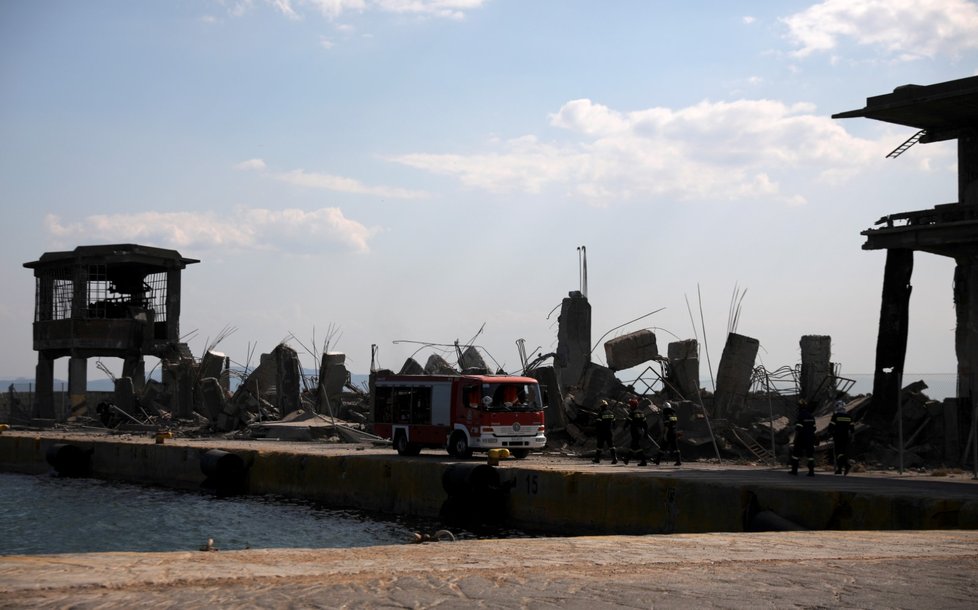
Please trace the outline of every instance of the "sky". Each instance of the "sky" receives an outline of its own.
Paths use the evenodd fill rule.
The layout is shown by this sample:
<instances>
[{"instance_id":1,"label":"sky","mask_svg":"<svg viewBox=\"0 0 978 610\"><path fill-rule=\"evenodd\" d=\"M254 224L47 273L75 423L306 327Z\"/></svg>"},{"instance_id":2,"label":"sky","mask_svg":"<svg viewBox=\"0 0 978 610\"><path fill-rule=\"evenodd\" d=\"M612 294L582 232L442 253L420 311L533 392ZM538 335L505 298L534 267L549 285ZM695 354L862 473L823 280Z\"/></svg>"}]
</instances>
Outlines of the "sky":
<instances>
[{"instance_id":1,"label":"sky","mask_svg":"<svg viewBox=\"0 0 978 610\"><path fill-rule=\"evenodd\" d=\"M242 366L286 340L310 367L321 348L344 352L353 373L368 373L374 343L379 365L397 370L408 356L427 359L422 343L475 342L506 370L519 369L518 338L530 353L555 351L560 300L582 286L580 245L586 248L594 362L605 363L602 341L648 327L656 333L661 352L675 339L700 339L702 384L708 388L729 330L759 339L758 364L770 369L799 364L801 335L829 335L843 376L873 371L885 251L862 251L863 232L884 215L958 201L955 142L916 145L894 160L885 157L915 130L865 119L832 120L831 114L864 107L866 99L909 83L924 85L978 75L978 2L966 0L681 1L489 0L226 0L130 1L12 0L0 3L0 283L0 376L33 378L33 274L22 265L49 251L99 244L134 243L173 249L200 262L184 270L181 332L197 357L212 343ZM953 260L918 252L915 258L906 375L954 374ZM67 359L58 360L54 374L66 378ZM122 361L104 360L119 375Z\"/></svg>"}]
</instances>

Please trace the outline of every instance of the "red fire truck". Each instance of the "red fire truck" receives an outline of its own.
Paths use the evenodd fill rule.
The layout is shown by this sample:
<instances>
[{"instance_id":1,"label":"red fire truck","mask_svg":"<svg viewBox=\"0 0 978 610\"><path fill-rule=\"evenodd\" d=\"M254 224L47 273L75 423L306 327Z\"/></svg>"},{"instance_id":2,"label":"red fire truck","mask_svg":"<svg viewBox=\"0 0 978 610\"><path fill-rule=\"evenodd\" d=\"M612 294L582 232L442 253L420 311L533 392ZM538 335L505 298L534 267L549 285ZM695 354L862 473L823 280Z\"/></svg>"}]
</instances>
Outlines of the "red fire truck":
<instances>
[{"instance_id":1,"label":"red fire truck","mask_svg":"<svg viewBox=\"0 0 978 610\"><path fill-rule=\"evenodd\" d=\"M386 375L375 378L373 400L374 432L381 437L389 438L400 455L417 455L422 448L446 448L453 457L469 457L473 451L486 451L493 448L507 448L517 458L525 458L531 449L542 449L546 443L542 394L537 381L527 376L467 375Z\"/></svg>"}]
</instances>

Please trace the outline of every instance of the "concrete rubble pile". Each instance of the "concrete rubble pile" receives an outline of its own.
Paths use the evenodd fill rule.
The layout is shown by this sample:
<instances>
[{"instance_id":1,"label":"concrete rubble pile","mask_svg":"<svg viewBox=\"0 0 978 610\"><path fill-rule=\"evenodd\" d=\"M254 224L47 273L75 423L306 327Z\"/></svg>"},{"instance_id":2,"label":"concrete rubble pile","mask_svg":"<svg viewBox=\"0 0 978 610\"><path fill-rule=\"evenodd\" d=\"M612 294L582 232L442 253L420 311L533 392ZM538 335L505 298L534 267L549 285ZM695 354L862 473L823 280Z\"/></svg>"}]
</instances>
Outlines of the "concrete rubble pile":
<instances>
[{"instance_id":1,"label":"concrete rubble pile","mask_svg":"<svg viewBox=\"0 0 978 610\"><path fill-rule=\"evenodd\" d=\"M833 449L828 427L834 405L840 398L856 421L854 450L857 460L879 466L897 465L901 434L905 467L962 463L967 429L953 398L942 403L928 399L923 381L908 384L902 392L900 417L873 417L871 396L849 396L845 392L853 383L838 375L838 365L831 362L831 337L811 334L800 338L801 364L772 371L754 365L760 344L756 338L729 332L718 366L713 393L700 386L700 346L696 339L681 339L668 343L663 356L655 332L646 328L614 337L603 343L606 366L592 361L590 303L582 293L574 290L561 303L556 351L527 363L521 373L539 380L549 403L545 414L549 448L570 455L589 456L595 448L597 405L607 400L620 423L614 432L617 447L631 444L626 424L629 400L636 399L651 428L643 446L647 453L656 450L662 433L660 411L668 400L679 415L680 449L685 458L785 463L792 443L798 399L805 398L815 409L820 459L830 461ZM197 361L184 343L175 345L162 359L162 381L148 380L138 389L128 377L115 379L115 391L98 404L98 420L103 426L121 431L179 429L185 434L223 434L241 437L366 442L378 440L369 434L371 418L370 390L352 385L343 352L323 352L316 373L305 376L296 351L284 343L260 357L258 366L245 373L231 369L227 355L210 349ZM398 373L417 375L449 375L492 372L476 346L456 346L456 365L433 353L423 363L408 357ZM643 369L632 382L625 383L618 374Z\"/></svg>"},{"instance_id":2,"label":"concrete rubble pile","mask_svg":"<svg viewBox=\"0 0 978 610\"><path fill-rule=\"evenodd\" d=\"M897 465L897 419L882 425L860 421L872 403L872 395L849 396L845 391L854 383L838 375L839 366L831 361L831 337L809 334L800 338L801 363L779 379L755 364L759 340L729 332L717 372L715 393L700 387L698 341L691 338L668 343L666 357L660 355L655 334L646 328L604 342L607 367L590 361L590 307L585 296L575 290L563 300L559 321L558 346L547 384L560 389L557 413L547 413L547 427L552 446L572 455L589 456L595 447L595 425L599 401L607 400L621 423L615 432L616 447L627 447L631 441L625 424L629 399L636 399L650 424L650 433L643 446L647 453L657 448L661 432L660 411L665 400L671 402L679 417L680 447L685 457L785 464L790 453L799 398L813 405L817 416L818 458L824 463L831 462L833 449L828 426L836 402L841 399L847 412L856 419L854 447L861 462L886 467ZM928 399L923 382L908 384L903 393L904 466L959 463L963 448L954 400L942 403ZM616 372L647 365L644 372L629 385L617 378Z\"/></svg>"},{"instance_id":3,"label":"concrete rubble pile","mask_svg":"<svg viewBox=\"0 0 978 610\"><path fill-rule=\"evenodd\" d=\"M308 379L303 373L297 352L286 344L280 344L270 353L261 355L258 366L246 374L230 369L230 360L225 354L209 349L198 362L185 350L172 361L164 364L163 381L148 380L141 394L134 393L130 378L115 379L115 391L99 404L97 411L103 426L121 431L178 429L182 435L225 434L254 438L279 438L293 440L330 440L336 442L363 442L376 439L363 430L369 408L365 390L351 385L349 372L345 366L345 354L334 352L322 354L318 375ZM240 381L232 392L231 381L236 378Z\"/></svg>"}]
</instances>

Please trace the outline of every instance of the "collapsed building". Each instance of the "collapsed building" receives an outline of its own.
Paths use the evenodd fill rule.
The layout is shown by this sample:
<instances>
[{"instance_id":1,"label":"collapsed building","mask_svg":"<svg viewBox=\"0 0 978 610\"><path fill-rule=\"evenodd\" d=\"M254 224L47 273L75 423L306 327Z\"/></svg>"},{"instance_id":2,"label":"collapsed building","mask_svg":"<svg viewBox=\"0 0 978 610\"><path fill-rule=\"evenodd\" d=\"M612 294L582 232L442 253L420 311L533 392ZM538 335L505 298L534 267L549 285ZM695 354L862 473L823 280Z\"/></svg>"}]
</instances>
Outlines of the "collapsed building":
<instances>
[{"instance_id":1,"label":"collapsed building","mask_svg":"<svg viewBox=\"0 0 978 610\"><path fill-rule=\"evenodd\" d=\"M25 267L34 269L38 284L34 343L39 355L38 392L32 415L34 425L53 422L50 375L53 359L69 355L70 423L95 423L123 431L182 428L183 434L217 434L298 440L372 441L369 388L353 385L342 353L323 351L316 372L307 375L294 348L279 344L252 369L231 368L231 358L210 346L198 360L179 339L180 271L197 260L183 258L175 251L128 244L111 246L81 246L70 252L48 253ZM734 332L728 334L718 368L714 392L701 388L698 340L686 339L670 342L663 356L653 330L643 329L614 337L603 344L606 366L592 361L591 306L582 291L572 291L560 304L557 351L528 360L521 351L522 374L536 378L547 391L546 427L553 449L581 456L592 449L597 402L607 399L624 420L628 398L637 398L655 428L660 405L667 400L675 404L680 420L682 451L688 457L766 461L784 460L791 440L796 400L801 397L818 406L819 430L827 428L830 402L854 382L839 375L839 364L831 362L831 337L809 334L800 338L801 365L770 371L754 365L760 341ZM905 388L902 410L910 455L907 462L953 463L960 448L960 427L948 419L946 407L927 398L921 381ZM430 354L423 365L412 357L405 360L399 374L434 375L493 372L476 346L454 345L454 364L438 353ZM124 360L123 376L114 380L115 390L93 410L86 402L86 357L117 356ZM885 461L896 455L891 442L864 433L868 426L862 425L864 452L874 452ZM146 379L144 356L158 356L162 371L160 380ZM872 396L849 399L848 408L856 417L867 411ZM631 383L620 380L619 373L646 367ZM625 445L628 436L622 425L615 443ZM657 437L648 437L646 447L653 450Z\"/></svg>"}]
</instances>

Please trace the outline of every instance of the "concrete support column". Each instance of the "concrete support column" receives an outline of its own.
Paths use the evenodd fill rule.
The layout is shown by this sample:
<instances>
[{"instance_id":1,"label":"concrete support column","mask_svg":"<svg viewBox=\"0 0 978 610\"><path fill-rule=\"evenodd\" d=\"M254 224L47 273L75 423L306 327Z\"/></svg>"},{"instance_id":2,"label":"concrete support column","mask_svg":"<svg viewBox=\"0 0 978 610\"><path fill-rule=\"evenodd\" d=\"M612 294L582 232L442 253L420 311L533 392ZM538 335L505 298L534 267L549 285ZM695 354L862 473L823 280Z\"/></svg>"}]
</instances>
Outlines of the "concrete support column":
<instances>
[{"instance_id":1,"label":"concrete support column","mask_svg":"<svg viewBox=\"0 0 978 610\"><path fill-rule=\"evenodd\" d=\"M954 299L956 314L955 345L958 366L957 375L958 408L961 422L970 422L975 396L978 391L978 255L957 257L954 279Z\"/></svg>"},{"instance_id":2,"label":"concrete support column","mask_svg":"<svg viewBox=\"0 0 978 610\"><path fill-rule=\"evenodd\" d=\"M694 339L669 343L667 352L669 361L667 379L670 385L668 392L673 398L692 400L697 398L700 386L699 375L698 342Z\"/></svg>"},{"instance_id":3,"label":"concrete support column","mask_svg":"<svg viewBox=\"0 0 978 610\"><path fill-rule=\"evenodd\" d=\"M591 338L591 308L587 299L579 292L575 291L562 301L561 312L558 321L558 341L556 363L561 385L566 388L580 384L585 369L590 362Z\"/></svg>"},{"instance_id":4,"label":"concrete support column","mask_svg":"<svg viewBox=\"0 0 978 610\"><path fill-rule=\"evenodd\" d=\"M174 394L175 399L177 403L174 410L180 419L193 419L194 415L194 374L192 362L182 358L177 365L178 372L176 376L177 384Z\"/></svg>"},{"instance_id":5,"label":"concrete support column","mask_svg":"<svg viewBox=\"0 0 978 610\"><path fill-rule=\"evenodd\" d=\"M75 418L86 415L87 411L86 399L87 399L87 358L72 357L69 359L68 378L68 386L70 410L69 418Z\"/></svg>"},{"instance_id":6,"label":"concrete support column","mask_svg":"<svg viewBox=\"0 0 978 610\"><path fill-rule=\"evenodd\" d=\"M834 397L834 384L832 379L831 360L831 336L807 335L802 337L800 341L801 355L801 363L800 396L804 398L814 406L824 399Z\"/></svg>"},{"instance_id":7,"label":"concrete support column","mask_svg":"<svg viewBox=\"0 0 978 610\"><path fill-rule=\"evenodd\" d=\"M868 418L873 421L885 424L891 422L897 411L906 353L909 319L909 301L912 289L910 282L913 268L913 251L908 249L888 249L885 267L877 345L872 402Z\"/></svg>"},{"instance_id":8,"label":"concrete support column","mask_svg":"<svg viewBox=\"0 0 978 610\"><path fill-rule=\"evenodd\" d=\"M142 355L133 355L125 357L122 376L131 379L133 390L137 393L141 393L145 387L145 363Z\"/></svg>"},{"instance_id":9,"label":"concrete support column","mask_svg":"<svg viewBox=\"0 0 978 610\"><path fill-rule=\"evenodd\" d=\"M180 337L179 328L179 320L181 304L181 274L179 269L172 269L167 272L166 292L166 311L165 315L166 325L166 339L170 342L178 342ZM161 317L157 315L156 317L157 321Z\"/></svg>"},{"instance_id":10,"label":"concrete support column","mask_svg":"<svg viewBox=\"0 0 978 610\"><path fill-rule=\"evenodd\" d=\"M959 202L963 204L978 204L978 129L967 129L962 131L958 138L958 162Z\"/></svg>"},{"instance_id":11,"label":"concrete support column","mask_svg":"<svg viewBox=\"0 0 978 610\"><path fill-rule=\"evenodd\" d=\"M759 343L757 339L729 332L717 372L716 391L714 401L714 416L720 418L733 416L743 405L750 388L751 379L756 356L759 349Z\"/></svg>"},{"instance_id":12,"label":"concrete support column","mask_svg":"<svg viewBox=\"0 0 978 610\"><path fill-rule=\"evenodd\" d=\"M72 299L70 318L77 320L86 319L88 316L88 270L87 266L77 265L73 270Z\"/></svg>"},{"instance_id":13,"label":"concrete support column","mask_svg":"<svg viewBox=\"0 0 978 610\"><path fill-rule=\"evenodd\" d=\"M301 379L300 372L301 367L296 350L284 345L278 345L273 352L276 367L275 371L276 375L277 402L276 406L283 417L300 408Z\"/></svg>"},{"instance_id":14,"label":"concrete support column","mask_svg":"<svg viewBox=\"0 0 978 610\"><path fill-rule=\"evenodd\" d=\"M54 375L53 371L54 363L54 359L49 358L42 352L38 352L38 360L35 372L35 398L34 411L31 417L42 419L55 419L53 388Z\"/></svg>"}]
</instances>

